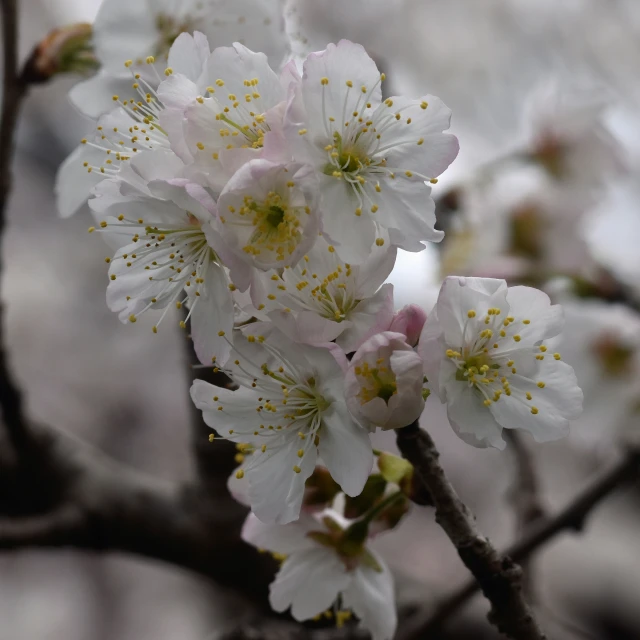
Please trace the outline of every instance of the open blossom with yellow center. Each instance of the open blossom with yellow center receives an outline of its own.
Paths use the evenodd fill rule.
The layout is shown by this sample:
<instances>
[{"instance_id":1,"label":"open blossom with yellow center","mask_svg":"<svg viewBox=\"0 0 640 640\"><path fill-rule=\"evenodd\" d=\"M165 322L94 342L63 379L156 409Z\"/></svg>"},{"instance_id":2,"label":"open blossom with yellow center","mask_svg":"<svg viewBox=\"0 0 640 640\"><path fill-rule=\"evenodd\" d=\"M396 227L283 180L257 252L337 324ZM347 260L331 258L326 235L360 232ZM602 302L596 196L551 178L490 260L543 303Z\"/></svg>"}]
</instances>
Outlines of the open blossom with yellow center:
<instances>
[{"instance_id":1,"label":"open blossom with yellow center","mask_svg":"<svg viewBox=\"0 0 640 640\"><path fill-rule=\"evenodd\" d=\"M424 407L423 386L423 365L422 360L412 347L407 344L405 335L388 331L370 337L357 351L353 357L345 381L348 407L356 419L373 431L377 427L392 429L405 427L419 418Z\"/></svg>"},{"instance_id":2,"label":"open blossom with yellow center","mask_svg":"<svg viewBox=\"0 0 640 640\"><path fill-rule=\"evenodd\" d=\"M331 349L294 344L273 328L267 335L235 336L230 358L224 370L241 388L236 391L218 388L198 379L193 383L191 395L196 407L202 411L205 422L223 437L244 445L245 462L239 474L246 475L249 484L248 497L252 510L262 521L283 524L299 518L306 480L313 474L318 454L335 480L349 496L360 495L374 462L368 432L350 417L344 398L344 373L347 364L344 354L337 348Z\"/></svg>"},{"instance_id":3,"label":"open blossom with yellow center","mask_svg":"<svg viewBox=\"0 0 640 640\"><path fill-rule=\"evenodd\" d=\"M266 525L250 513L243 527L242 539L258 548L268 550L283 563L270 589L269 601L275 611L284 612L291 607L291 615L298 621L315 619L326 610L335 608L336 624L340 626L354 614L360 621L360 625L371 633L373 640L392 640L397 624L393 577L382 557L367 545L365 540L356 551L350 550L346 553L340 544L348 530L349 522L339 513L331 509L315 516L303 513L298 521L282 526Z\"/></svg>"},{"instance_id":4,"label":"open blossom with yellow center","mask_svg":"<svg viewBox=\"0 0 640 640\"><path fill-rule=\"evenodd\" d=\"M383 283L392 271L395 261L396 249L388 245L372 245L367 261L358 266L353 266L340 259L335 248L319 237L314 246L297 265L278 271L271 271L264 274L252 289L252 300L259 313L265 313L294 339L304 343L317 344L336 340L337 344L348 353L355 351L363 341L374 334L387 329L393 317L393 285Z\"/></svg>"},{"instance_id":5,"label":"open blossom with yellow center","mask_svg":"<svg viewBox=\"0 0 640 640\"><path fill-rule=\"evenodd\" d=\"M71 216L87 201L93 188L103 180L117 175L121 168L139 152L155 149L169 149L170 143L166 133L157 122L164 107L151 83L144 78L140 72L132 70L132 61L128 61L125 66L130 70L132 77L126 93L114 94L111 99L112 109L98 120L94 133L82 139L80 145L59 168L56 187L59 213L63 217ZM153 63L153 57L147 57L147 67Z\"/></svg>"},{"instance_id":6,"label":"open blossom with yellow center","mask_svg":"<svg viewBox=\"0 0 640 640\"><path fill-rule=\"evenodd\" d=\"M311 169L294 163L278 164L258 159L249 162L239 169L227 184L218 200L220 215L220 232L229 249L252 266L264 270L295 265L312 246L318 238L320 222L317 204L319 195L314 173Z\"/></svg>"},{"instance_id":7,"label":"open blossom with yellow center","mask_svg":"<svg viewBox=\"0 0 640 640\"><path fill-rule=\"evenodd\" d=\"M168 104L159 95L157 90L161 77L156 68L157 64L154 56L147 56L143 61L135 62L131 59L121 62L121 68L125 75L114 88L92 134L82 139L80 146L71 154L59 169L56 187L58 209L62 217L70 216L87 201L93 188L103 179L115 176L137 154L146 150L169 148L186 161L181 155L181 147L175 144L173 131L165 126L166 110L176 111L175 97L170 95ZM176 40L169 55L169 68L165 71L169 76L174 72L193 85L193 91L197 94L202 87L198 82L202 74L204 64L210 53L208 41L200 32L192 36L185 33ZM180 98L188 101L189 95Z\"/></svg>"},{"instance_id":8,"label":"open blossom with yellow center","mask_svg":"<svg viewBox=\"0 0 640 640\"><path fill-rule=\"evenodd\" d=\"M312 54L305 60L303 78L296 88L296 99L291 102L285 117L285 129L295 157L315 167L322 181L324 229L344 259L355 264L364 260L373 242L385 229L394 244L411 251L421 251L423 241L439 241L444 234L434 229L435 220L434 207L426 181L434 182L456 157L459 141L452 135L443 133L449 126L451 112L437 97L425 96L416 100L400 97L381 99L381 87L384 77L361 46L344 40L321 52Z\"/></svg>"},{"instance_id":9,"label":"open blossom with yellow center","mask_svg":"<svg viewBox=\"0 0 640 640\"><path fill-rule=\"evenodd\" d=\"M473 445L503 448L502 428L527 430L538 443L567 436L570 422L581 414L583 397L572 368L563 362L559 353L552 352L543 342L561 333L563 322L561 307L551 305L547 295L535 289L521 286L508 288L504 280L476 278L448 277L443 284L437 304L425 323L418 347L431 390L446 404L450 423L462 439Z\"/></svg>"},{"instance_id":10,"label":"open blossom with yellow center","mask_svg":"<svg viewBox=\"0 0 640 640\"><path fill-rule=\"evenodd\" d=\"M236 42L232 47L218 47L206 59L203 72L196 82L183 74L173 73L159 86L158 93L170 108L163 116L162 123L169 133L172 146L185 162L193 161L195 171L199 172L212 188L221 190L229 176L244 163L262 156L270 133L274 130L280 130L286 95L286 87L269 65L267 58L263 53L256 53Z\"/></svg>"},{"instance_id":11,"label":"open blossom with yellow center","mask_svg":"<svg viewBox=\"0 0 640 640\"><path fill-rule=\"evenodd\" d=\"M101 65L101 72L94 77L76 86L71 93L72 102L89 117L97 117L109 109L108 101L111 95L121 93L126 86L127 75L122 73L121 63L130 58L135 66L143 66L148 55L156 57L155 69L162 75L169 57L169 66L174 67L170 50L181 33L193 33L195 29L217 46L228 46L238 41L266 54L274 67L278 68L289 50L289 41L284 30L283 6L280 0L161 0L103 0L94 24L93 33L95 53Z\"/></svg>"},{"instance_id":12,"label":"open blossom with yellow center","mask_svg":"<svg viewBox=\"0 0 640 640\"><path fill-rule=\"evenodd\" d=\"M142 314L151 309L164 311L156 325L160 324L170 309L187 305L195 350L202 362L210 363L213 358L226 362L230 347L217 333L232 330L234 321L233 286L220 258L221 246L215 245L215 233L212 225L217 213L215 203L203 188L184 179L174 177L180 174L183 166L181 161L169 151L147 151L133 158L126 172L100 183L90 205L99 223L89 230L100 232L108 243L118 250L109 261L109 284L107 288L107 305L126 323L135 323Z\"/></svg>"}]
</instances>

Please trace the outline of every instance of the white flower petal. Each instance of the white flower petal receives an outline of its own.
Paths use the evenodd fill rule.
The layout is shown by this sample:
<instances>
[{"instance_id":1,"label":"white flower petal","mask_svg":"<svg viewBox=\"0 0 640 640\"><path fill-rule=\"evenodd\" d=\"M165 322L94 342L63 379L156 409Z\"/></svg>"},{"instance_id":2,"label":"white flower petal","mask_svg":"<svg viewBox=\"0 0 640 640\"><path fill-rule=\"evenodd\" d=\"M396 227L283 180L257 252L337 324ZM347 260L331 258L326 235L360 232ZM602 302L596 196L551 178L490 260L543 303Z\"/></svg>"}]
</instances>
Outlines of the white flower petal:
<instances>
[{"instance_id":1,"label":"white flower petal","mask_svg":"<svg viewBox=\"0 0 640 640\"><path fill-rule=\"evenodd\" d=\"M293 554L304 550L317 548L317 544L307 534L312 531L317 531L323 528L313 516L303 513L297 521L286 525L265 524L253 514L249 514L243 526L241 536L244 541L258 548L281 554Z\"/></svg>"},{"instance_id":2,"label":"white flower petal","mask_svg":"<svg viewBox=\"0 0 640 640\"><path fill-rule=\"evenodd\" d=\"M319 453L333 477L347 495L356 496L360 494L372 469L373 457L371 444L368 433L365 429L354 423L346 406L343 401L335 401L323 416L323 427L320 434Z\"/></svg>"},{"instance_id":3,"label":"white flower petal","mask_svg":"<svg viewBox=\"0 0 640 640\"><path fill-rule=\"evenodd\" d=\"M293 617L300 621L311 618L331 606L340 592L349 584L350 578L334 551L327 548L317 548L292 555L285 561L270 588L270 604L275 611L283 612L291 606Z\"/></svg>"},{"instance_id":4,"label":"white flower petal","mask_svg":"<svg viewBox=\"0 0 640 640\"><path fill-rule=\"evenodd\" d=\"M373 640L392 640L397 626L397 617L393 578L387 566L379 555L370 551L382 569L381 573L367 566L361 565L354 573L353 580L343 595L344 606L353 610L361 620L361 626L367 629L372 635Z\"/></svg>"},{"instance_id":5,"label":"white flower petal","mask_svg":"<svg viewBox=\"0 0 640 640\"><path fill-rule=\"evenodd\" d=\"M61 217L66 218L71 216L86 203L89 198L91 191L103 177L99 172L89 172L83 163L87 162L91 165L98 166L103 162L104 152L85 145L79 145L62 164L57 172L55 190L58 212Z\"/></svg>"},{"instance_id":6,"label":"white flower petal","mask_svg":"<svg viewBox=\"0 0 640 640\"><path fill-rule=\"evenodd\" d=\"M203 285L199 288L200 296L192 299L191 324L194 349L200 361L204 364L211 364L214 357L219 365L226 364L230 351L230 346L225 337L218 335L221 331L230 336L233 330L234 312L233 298L229 289L229 281L223 268L211 260L208 267L202 275L204 281Z\"/></svg>"}]
</instances>

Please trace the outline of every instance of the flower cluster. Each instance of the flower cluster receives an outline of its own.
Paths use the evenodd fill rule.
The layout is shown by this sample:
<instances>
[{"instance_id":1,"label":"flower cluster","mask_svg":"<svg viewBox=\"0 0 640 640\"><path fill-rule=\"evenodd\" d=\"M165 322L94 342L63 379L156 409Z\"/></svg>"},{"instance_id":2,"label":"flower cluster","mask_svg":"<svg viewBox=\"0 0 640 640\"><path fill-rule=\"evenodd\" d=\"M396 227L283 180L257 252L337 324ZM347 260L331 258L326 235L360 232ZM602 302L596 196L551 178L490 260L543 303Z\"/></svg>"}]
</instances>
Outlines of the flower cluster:
<instances>
[{"instance_id":1,"label":"flower cluster","mask_svg":"<svg viewBox=\"0 0 640 640\"><path fill-rule=\"evenodd\" d=\"M430 186L458 155L458 140L447 132L451 113L438 97L426 95L415 99L383 96L385 76L361 46L345 40L308 56L300 70L293 61L278 68L284 50L256 53L238 42L210 50L208 38L228 23L216 17L210 33L176 34L191 23L206 24L208 3L197 2L178 17L156 13L148 44L154 55L122 47L131 57L123 63L128 81L108 63L92 82L123 87L111 97L111 109L100 110L95 130L60 170L58 192L63 216L87 199L96 223L89 230L101 234L110 246L107 304L128 325L155 310L154 334L173 308L186 309L179 326L188 328L201 364L227 375L235 384L222 388L197 379L190 397L214 432L210 438L236 442L240 465L231 480L233 494L252 508L243 533L248 542L279 555L284 562L271 590L271 603L278 612L290 608L295 619L308 620L334 605L340 621L353 612L378 640L389 640L394 632L393 583L385 563L365 545L371 534L398 524L412 490L410 464L373 451L369 434L377 429L398 429L417 421L431 392L446 403L451 424L462 439L477 446L503 447L502 428L525 429L539 442L563 436L583 401L571 369L543 343L561 330L561 311L540 291L487 279L448 278L430 315L413 304L394 314L393 285L386 283L400 250L418 252L427 241L439 241ZM105 35L138 8L131 3L106 2L98 20L97 57L111 62L117 38ZM336 512L336 501L347 504L343 513Z\"/></svg>"}]
</instances>

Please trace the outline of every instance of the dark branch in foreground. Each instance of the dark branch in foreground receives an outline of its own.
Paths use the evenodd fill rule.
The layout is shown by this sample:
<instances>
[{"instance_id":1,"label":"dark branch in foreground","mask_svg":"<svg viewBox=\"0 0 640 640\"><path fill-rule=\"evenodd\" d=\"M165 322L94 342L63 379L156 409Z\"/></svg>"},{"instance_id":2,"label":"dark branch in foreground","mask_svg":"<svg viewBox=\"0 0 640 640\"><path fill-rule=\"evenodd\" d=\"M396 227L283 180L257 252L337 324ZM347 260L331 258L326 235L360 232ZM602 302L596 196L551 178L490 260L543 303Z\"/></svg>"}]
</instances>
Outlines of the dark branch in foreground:
<instances>
[{"instance_id":1,"label":"dark branch in foreground","mask_svg":"<svg viewBox=\"0 0 640 640\"><path fill-rule=\"evenodd\" d=\"M507 556L503 557L477 529L474 516L460 499L447 478L439 461L439 454L432 439L426 431L421 430L417 422L397 431L397 443L401 452L413 465L417 474L423 479L431 494L436 510L436 520L444 530L455 546L462 560L477 580L484 594L491 604L489 620L501 633L514 640L542 640L546 637L534 618L530 608L524 599L522 591L522 569Z\"/></svg>"},{"instance_id":2,"label":"dark branch in foreground","mask_svg":"<svg viewBox=\"0 0 640 640\"><path fill-rule=\"evenodd\" d=\"M15 132L20 108L28 86L21 77L18 71L17 12L17 0L2 0L2 29L4 64L2 103L2 113L0 125L0 240L2 239L6 223L6 214L11 186L11 167L13 155ZM25 422L22 393L10 373L5 345L4 325L5 317L3 306L0 301L0 404L4 422L14 448L18 451L25 447L28 441L28 432ZM0 274L2 271L3 251L0 245Z\"/></svg>"},{"instance_id":3,"label":"dark branch in foreground","mask_svg":"<svg viewBox=\"0 0 640 640\"><path fill-rule=\"evenodd\" d=\"M581 532L589 515L598 504L615 490L636 479L640 470L640 447L636 447L630 449L622 460L583 491L562 510L556 514L538 521L527 529L519 540L503 552L503 556L512 558L515 562L524 562L543 546L557 535L566 531ZM457 613L460 608L481 588L477 581L472 579L443 600L436 607L417 615L408 632L402 638L423 638L436 631Z\"/></svg>"},{"instance_id":4,"label":"dark branch in foreground","mask_svg":"<svg viewBox=\"0 0 640 640\"><path fill-rule=\"evenodd\" d=\"M240 540L235 524L238 514L216 506L197 485L164 483L141 475L68 436L31 424L32 451L38 453L8 476L3 468L0 504L4 517L0 517L0 550L32 548L68 548L97 552L122 552L172 564L211 578L218 583L266 600L267 581L258 578L254 569L266 559ZM19 514L20 499L31 505L36 504L31 494L41 494L49 504L42 504L40 512ZM20 496L7 495L10 487L22 487ZM33 470L39 459L46 462L40 473Z\"/></svg>"}]
</instances>

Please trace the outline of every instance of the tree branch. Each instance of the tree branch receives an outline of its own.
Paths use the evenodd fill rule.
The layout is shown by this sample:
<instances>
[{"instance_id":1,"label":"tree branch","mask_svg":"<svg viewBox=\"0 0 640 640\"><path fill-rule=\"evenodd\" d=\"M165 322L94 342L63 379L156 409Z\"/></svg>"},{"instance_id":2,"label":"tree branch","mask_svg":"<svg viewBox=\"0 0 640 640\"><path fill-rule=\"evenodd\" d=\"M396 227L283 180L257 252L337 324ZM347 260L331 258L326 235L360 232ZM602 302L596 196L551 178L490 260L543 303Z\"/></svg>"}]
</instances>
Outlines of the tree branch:
<instances>
[{"instance_id":1,"label":"tree branch","mask_svg":"<svg viewBox=\"0 0 640 640\"><path fill-rule=\"evenodd\" d=\"M510 446L510 450L513 455L515 466L514 482L509 489L509 494L508 498L513 507L516 519L516 531L518 537L532 525L545 515L540 496L539 480L535 466L533 454L521 433L515 430L505 430L505 434ZM529 562L521 562L524 575L523 582L524 592L529 601L534 601L536 596L532 576L533 568Z\"/></svg>"},{"instance_id":2,"label":"tree branch","mask_svg":"<svg viewBox=\"0 0 640 640\"><path fill-rule=\"evenodd\" d=\"M640 447L636 447L630 449L621 461L581 493L562 510L555 515L538 521L527 529L521 538L504 551L504 556L513 558L515 562L524 562L543 545L559 534L565 531L581 532L590 513L600 502L616 489L637 478L640 467ZM419 614L407 633L402 636L405 638L422 638L436 631L460 609L481 587L476 580L472 579L442 600L435 610L431 609Z\"/></svg>"},{"instance_id":3,"label":"tree branch","mask_svg":"<svg viewBox=\"0 0 640 640\"><path fill-rule=\"evenodd\" d=\"M2 104L2 114L0 124L0 239L2 239L6 224L6 214L11 186L11 170L15 133L19 112L27 87L18 73L18 49L17 0L2 0L2 25L4 64ZM4 312L3 306L0 301L0 405L5 426L15 449L20 451L28 444L28 432L24 414L22 393L11 375L8 364L8 355L5 349ZM2 250L0 246L0 273L2 273Z\"/></svg>"},{"instance_id":4,"label":"tree branch","mask_svg":"<svg viewBox=\"0 0 640 640\"><path fill-rule=\"evenodd\" d=\"M400 451L413 465L417 473L428 487L436 508L436 520L447 534L455 546L463 562L476 578L484 594L492 605L488 620L502 633L513 640L542 640L546 637L536 621L522 594L522 569L507 556L503 557L478 530L473 515L461 500L448 480L439 462L439 454L430 435L415 423L397 431L397 441Z\"/></svg>"},{"instance_id":5,"label":"tree branch","mask_svg":"<svg viewBox=\"0 0 640 640\"><path fill-rule=\"evenodd\" d=\"M160 561L190 570L265 601L268 581L256 579L253 568L264 560L262 556L239 539L235 525L235 515L224 508L216 509L196 485L164 483L135 472L71 437L37 425L31 425L32 447L48 465L40 478L42 492L49 486L57 487L48 504L41 505L41 511L19 515L12 513L6 514L4 508L10 501L1 498L0 506L7 517L0 519L0 550L12 550L28 548L68 548L97 552L122 552ZM34 474L30 465L24 468L24 474ZM17 478L13 485L25 485Z\"/></svg>"}]
</instances>

